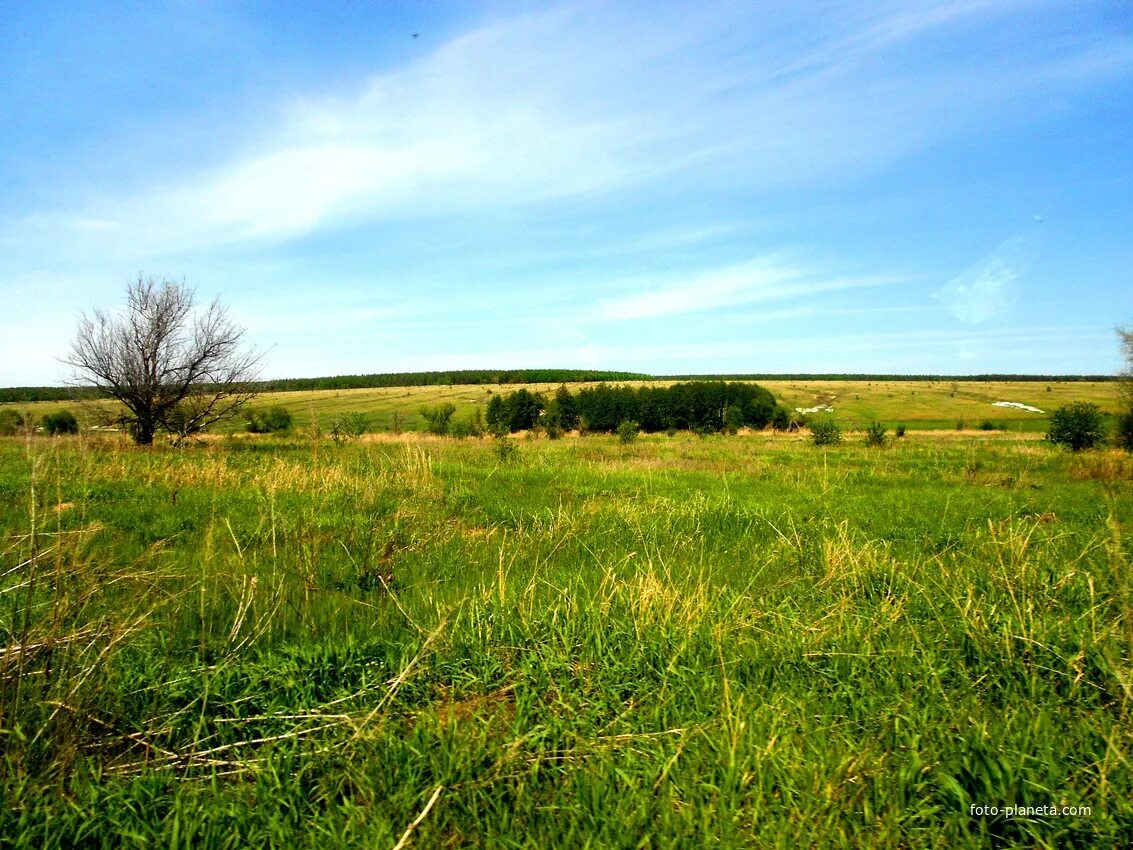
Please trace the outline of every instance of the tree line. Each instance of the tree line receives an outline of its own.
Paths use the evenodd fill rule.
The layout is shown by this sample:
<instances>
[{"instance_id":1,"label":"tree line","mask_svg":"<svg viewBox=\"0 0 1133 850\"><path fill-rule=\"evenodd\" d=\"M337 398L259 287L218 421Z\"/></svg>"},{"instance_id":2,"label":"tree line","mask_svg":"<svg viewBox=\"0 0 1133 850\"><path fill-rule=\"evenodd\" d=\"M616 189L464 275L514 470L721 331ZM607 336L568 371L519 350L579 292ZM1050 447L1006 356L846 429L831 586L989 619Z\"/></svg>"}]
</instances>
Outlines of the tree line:
<instances>
[{"instance_id":1,"label":"tree line","mask_svg":"<svg viewBox=\"0 0 1133 850\"><path fill-rule=\"evenodd\" d=\"M550 398L523 388L506 395L495 395L487 402L486 421L491 429L514 432L539 427L552 431L616 432L623 423L633 423L643 431L687 430L715 433L746 427L761 429L772 423L778 410L775 399L767 389L748 383L714 381L692 381L661 387L600 384L572 393L564 384Z\"/></svg>"}]
</instances>

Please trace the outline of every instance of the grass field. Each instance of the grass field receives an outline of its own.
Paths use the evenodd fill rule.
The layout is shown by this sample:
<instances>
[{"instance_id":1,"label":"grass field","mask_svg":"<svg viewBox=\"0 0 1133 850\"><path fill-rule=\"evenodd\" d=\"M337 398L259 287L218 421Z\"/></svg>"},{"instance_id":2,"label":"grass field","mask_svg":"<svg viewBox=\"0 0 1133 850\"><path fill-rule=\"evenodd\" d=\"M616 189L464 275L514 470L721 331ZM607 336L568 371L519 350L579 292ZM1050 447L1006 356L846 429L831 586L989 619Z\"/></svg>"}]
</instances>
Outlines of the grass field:
<instances>
[{"instance_id":1,"label":"grass field","mask_svg":"<svg viewBox=\"0 0 1133 850\"><path fill-rule=\"evenodd\" d=\"M1023 435L940 432L869 450L857 440L825 452L794 436L644 437L626 446L609 437L496 441L381 435L340 444L317 438L219 440L180 449L137 450L112 437L0 439L0 526L3 530L0 680L0 843L14 847L1059 847L1115 847L1133 844L1133 544L1133 458L1110 452L1070 455ZM1089 814L1005 817L1007 806L1089 807ZM972 816L970 806L1000 806L1000 816Z\"/></svg>"},{"instance_id":2,"label":"grass field","mask_svg":"<svg viewBox=\"0 0 1133 850\"><path fill-rule=\"evenodd\" d=\"M832 405L835 418L847 427L857 428L878 420L892 427L901 422L912 429L955 430L960 422L968 429L978 428L985 420L1013 431L1045 432L1051 411L1076 400L1096 403L1104 412L1118 410L1118 387L1115 383L1075 381L1051 382L893 381L761 381L782 403L793 409ZM307 427L317 420L324 428L343 413L367 414L373 431L422 429L421 406L452 402L457 408L456 419L467 419L477 407L483 412L492 393L513 393L520 385L458 385L452 386L282 392L264 394L255 401L257 407L282 406L292 414L297 427ZM84 424L97 422L97 405L68 402L41 402L9 405L36 417L65 408L72 409ZM1042 410L1042 414L994 406L997 401L1019 402ZM552 395L558 384L528 384L527 389ZM238 421L228 427L241 427Z\"/></svg>"}]
</instances>

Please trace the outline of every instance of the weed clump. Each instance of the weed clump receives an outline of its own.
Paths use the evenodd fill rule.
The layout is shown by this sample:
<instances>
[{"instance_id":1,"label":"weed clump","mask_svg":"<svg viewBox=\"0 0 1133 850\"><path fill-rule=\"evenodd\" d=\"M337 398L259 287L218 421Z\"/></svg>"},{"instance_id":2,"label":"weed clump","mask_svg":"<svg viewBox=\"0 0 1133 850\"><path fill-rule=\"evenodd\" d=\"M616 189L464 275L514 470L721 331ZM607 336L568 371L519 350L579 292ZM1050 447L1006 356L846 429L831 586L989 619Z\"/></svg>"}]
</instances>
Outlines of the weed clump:
<instances>
[{"instance_id":1,"label":"weed clump","mask_svg":"<svg viewBox=\"0 0 1133 850\"><path fill-rule=\"evenodd\" d=\"M887 441L886 437L887 427L879 422L872 422L865 430L865 442L868 447L883 447Z\"/></svg>"}]
</instances>

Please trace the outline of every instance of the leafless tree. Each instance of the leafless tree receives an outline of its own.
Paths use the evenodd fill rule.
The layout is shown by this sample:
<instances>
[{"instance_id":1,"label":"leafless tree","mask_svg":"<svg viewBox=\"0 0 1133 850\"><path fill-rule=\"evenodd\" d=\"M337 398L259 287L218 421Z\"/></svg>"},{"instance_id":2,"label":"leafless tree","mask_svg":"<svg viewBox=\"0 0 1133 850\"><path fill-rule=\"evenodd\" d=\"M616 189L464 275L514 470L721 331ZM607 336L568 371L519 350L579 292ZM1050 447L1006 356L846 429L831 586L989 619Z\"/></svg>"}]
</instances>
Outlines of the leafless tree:
<instances>
[{"instance_id":1,"label":"leafless tree","mask_svg":"<svg viewBox=\"0 0 1133 850\"><path fill-rule=\"evenodd\" d=\"M1133 326L1120 326L1116 330L1120 343L1124 363L1121 375L1121 410L1119 414L1116 441L1118 445L1130 452L1133 452Z\"/></svg>"},{"instance_id":2,"label":"leafless tree","mask_svg":"<svg viewBox=\"0 0 1133 850\"><path fill-rule=\"evenodd\" d=\"M255 395L250 384L258 377L260 355L243 347L244 329L233 323L218 299L202 311L193 312L194 291L183 283L141 275L127 287L127 305L120 315L95 310L93 317L83 315L66 362L75 368L75 380L119 401L128 411L118 418L138 444L150 445L159 430L169 431L182 439L234 414Z\"/></svg>"}]
</instances>

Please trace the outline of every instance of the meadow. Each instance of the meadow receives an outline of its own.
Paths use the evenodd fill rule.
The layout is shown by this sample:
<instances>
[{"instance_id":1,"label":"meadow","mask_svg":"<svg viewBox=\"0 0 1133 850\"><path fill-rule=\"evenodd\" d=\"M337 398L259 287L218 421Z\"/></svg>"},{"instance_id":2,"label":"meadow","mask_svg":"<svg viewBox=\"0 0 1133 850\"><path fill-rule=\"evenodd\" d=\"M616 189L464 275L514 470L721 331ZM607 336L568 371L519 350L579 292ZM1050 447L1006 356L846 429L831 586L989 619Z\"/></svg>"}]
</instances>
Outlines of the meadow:
<instances>
[{"instance_id":1,"label":"meadow","mask_svg":"<svg viewBox=\"0 0 1133 850\"><path fill-rule=\"evenodd\" d=\"M288 438L232 436L177 448L136 449L115 436L0 438L0 639L1 845L15 847L1112 847L1133 845L1133 544L1133 458L1112 451L1070 455L1023 433L923 432L870 449L856 436L827 451L797 435L677 436L466 439L384 434L337 442L304 431ZM1088 807L1088 813L1006 817L1005 806ZM973 816L971 806L999 806L1000 815Z\"/></svg>"},{"instance_id":2,"label":"meadow","mask_svg":"<svg viewBox=\"0 0 1133 850\"><path fill-rule=\"evenodd\" d=\"M774 380L758 382L790 408L834 407L833 417L846 427L859 428L874 420L894 427L901 423L914 430L978 429L985 421L1008 430L1041 434L1046 430L1050 412L1073 401L1088 401L1113 414L1118 408L1118 392L1115 383L1090 381L941 381ZM289 411L297 428L305 428L317 423L326 430L339 417L348 414L365 414L372 431L422 430L425 423L419 413L421 407L450 403L456 407L456 420L468 420L478 409L482 416L492 394L508 394L522 387L551 397L559 385L554 383L491 385L442 385L361 389L287 391L261 394L253 404L263 409L278 405ZM81 424L96 424L107 403L53 401L0 405L16 409L35 418L66 408L75 412ZM1041 413L994 406L997 401L1016 402L1040 409ZM672 381L630 382L626 385L669 385ZM238 418L228 425L226 430L239 430L243 426ZM572 391L592 384L570 384Z\"/></svg>"}]
</instances>

